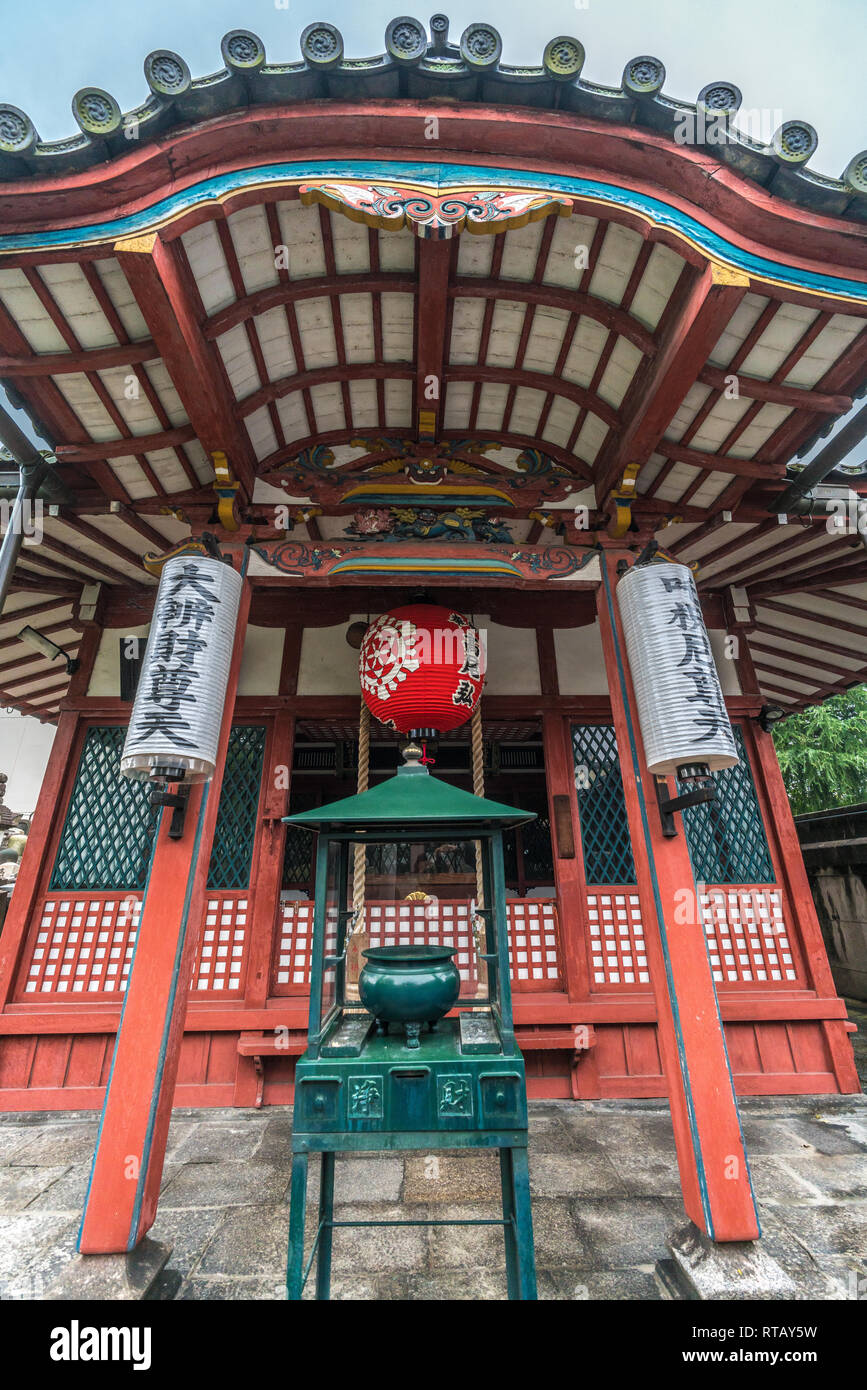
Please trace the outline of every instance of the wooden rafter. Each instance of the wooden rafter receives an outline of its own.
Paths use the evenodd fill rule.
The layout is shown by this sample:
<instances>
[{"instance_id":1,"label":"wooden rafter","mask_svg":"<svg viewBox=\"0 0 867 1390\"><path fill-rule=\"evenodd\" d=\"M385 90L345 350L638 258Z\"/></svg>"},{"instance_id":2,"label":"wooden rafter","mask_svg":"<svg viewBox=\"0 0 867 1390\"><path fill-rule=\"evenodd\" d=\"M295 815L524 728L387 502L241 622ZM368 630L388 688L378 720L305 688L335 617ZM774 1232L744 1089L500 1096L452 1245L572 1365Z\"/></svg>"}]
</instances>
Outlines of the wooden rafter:
<instances>
[{"instance_id":1,"label":"wooden rafter","mask_svg":"<svg viewBox=\"0 0 867 1390\"><path fill-rule=\"evenodd\" d=\"M598 464L597 501L603 504L628 463L644 464L659 443L665 430L685 398L749 286L748 276L711 262L702 273L696 274L684 292L682 305L653 360L646 365L637 384L631 413L623 419L620 432Z\"/></svg>"},{"instance_id":2,"label":"wooden rafter","mask_svg":"<svg viewBox=\"0 0 867 1390\"><path fill-rule=\"evenodd\" d=\"M196 431L192 425L184 425L149 435L135 437L134 441L127 439L104 441L90 441L74 444L70 443L59 445L56 450L58 458L65 462L85 463L89 464L95 461L129 456L132 452L131 443L139 450L148 452L171 448L196 439Z\"/></svg>"},{"instance_id":3,"label":"wooden rafter","mask_svg":"<svg viewBox=\"0 0 867 1390\"><path fill-rule=\"evenodd\" d=\"M162 241L156 234L117 242L113 248L198 439L208 454L223 450L247 497L252 493L254 473L252 451L218 386L219 374L214 347L204 337L176 246Z\"/></svg>"},{"instance_id":4,"label":"wooden rafter","mask_svg":"<svg viewBox=\"0 0 867 1390\"><path fill-rule=\"evenodd\" d=\"M87 374L113 368L132 366L155 358L159 355L152 341L146 340L137 342L59 353L30 354L25 356L9 355L0 355L0 375L14 380L77 373Z\"/></svg>"},{"instance_id":5,"label":"wooden rafter","mask_svg":"<svg viewBox=\"0 0 867 1390\"><path fill-rule=\"evenodd\" d=\"M840 394L834 395L807 388L778 384L773 380L767 381L707 365L699 374L699 380L721 394L725 391L733 375L736 379L739 395L767 403L773 403L813 412L837 415L846 413L853 406L852 397Z\"/></svg>"}]
</instances>

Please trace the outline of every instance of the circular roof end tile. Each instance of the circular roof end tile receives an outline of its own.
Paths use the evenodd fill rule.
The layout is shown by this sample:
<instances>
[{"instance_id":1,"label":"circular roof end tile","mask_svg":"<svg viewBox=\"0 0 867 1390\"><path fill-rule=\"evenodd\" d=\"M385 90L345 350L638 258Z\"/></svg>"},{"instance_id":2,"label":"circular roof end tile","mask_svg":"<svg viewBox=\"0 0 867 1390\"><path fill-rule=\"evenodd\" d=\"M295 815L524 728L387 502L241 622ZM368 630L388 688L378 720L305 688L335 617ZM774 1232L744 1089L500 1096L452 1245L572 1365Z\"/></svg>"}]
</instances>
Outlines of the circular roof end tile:
<instances>
[{"instance_id":1,"label":"circular roof end tile","mask_svg":"<svg viewBox=\"0 0 867 1390\"><path fill-rule=\"evenodd\" d=\"M31 152L39 140L38 134L33 123L25 113L14 105L3 103L0 107L0 153L16 155L25 155Z\"/></svg>"},{"instance_id":2,"label":"circular roof end tile","mask_svg":"<svg viewBox=\"0 0 867 1390\"><path fill-rule=\"evenodd\" d=\"M842 179L852 191L867 196L867 149L854 156L843 173Z\"/></svg>"},{"instance_id":3,"label":"circular roof end tile","mask_svg":"<svg viewBox=\"0 0 867 1390\"><path fill-rule=\"evenodd\" d=\"M543 67L548 75L558 80L573 80L579 76L585 60L585 51L583 45L576 39L566 36L557 36L546 45L543 56Z\"/></svg>"},{"instance_id":4,"label":"circular roof end tile","mask_svg":"<svg viewBox=\"0 0 867 1390\"><path fill-rule=\"evenodd\" d=\"M144 62L144 74L152 94L165 99L173 99L183 94L191 87L191 76L189 67L179 55L169 50L156 50L147 56Z\"/></svg>"},{"instance_id":5,"label":"circular roof end tile","mask_svg":"<svg viewBox=\"0 0 867 1390\"><path fill-rule=\"evenodd\" d=\"M738 112L743 100L741 91L735 84L723 81L707 84L700 92L696 102L697 108L702 110L708 115L715 117L723 116L732 117Z\"/></svg>"},{"instance_id":6,"label":"circular roof end tile","mask_svg":"<svg viewBox=\"0 0 867 1390\"><path fill-rule=\"evenodd\" d=\"M301 37L301 50L303 58L312 68L327 69L335 66L343 60L344 47L341 33L335 26L323 21L318 21L306 26Z\"/></svg>"},{"instance_id":7,"label":"circular roof end tile","mask_svg":"<svg viewBox=\"0 0 867 1390\"><path fill-rule=\"evenodd\" d=\"M495 67L499 62L502 51L502 40L497 30L490 25L482 23L474 23L465 28L460 41L460 53L466 65L475 71L484 71Z\"/></svg>"},{"instance_id":8,"label":"circular roof end tile","mask_svg":"<svg viewBox=\"0 0 867 1390\"><path fill-rule=\"evenodd\" d=\"M237 29L226 34L221 41L221 51L224 63L230 72L246 76L255 74L265 63L266 58L264 45L261 39L249 30Z\"/></svg>"},{"instance_id":9,"label":"circular roof end tile","mask_svg":"<svg viewBox=\"0 0 867 1390\"><path fill-rule=\"evenodd\" d=\"M448 38L449 26L449 17L442 13L437 13L431 17L429 24L434 50L441 53L445 50Z\"/></svg>"},{"instance_id":10,"label":"circular roof end tile","mask_svg":"<svg viewBox=\"0 0 867 1390\"><path fill-rule=\"evenodd\" d=\"M798 166L805 164L815 152L818 146L818 136L816 131L809 123L799 120L791 120L783 123L773 135L772 146L776 157L787 165Z\"/></svg>"},{"instance_id":11,"label":"circular roof end tile","mask_svg":"<svg viewBox=\"0 0 867 1390\"><path fill-rule=\"evenodd\" d=\"M640 55L626 64L622 79L622 89L633 97L654 97L660 92L665 81L666 72L663 63L657 58L647 55Z\"/></svg>"},{"instance_id":12,"label":"circular roof end tile","mask_svg":"<svg viewBox=\"0 0 867 1390\"><path fill-rule=\"evenodd\" d=\"M427 52L427 34L422 24L414 18L403 16L391 21L386 28L385 37L385 46L388 56L397 63L408 66L418 64Z\"/></svg>"},{"instance_id":13,"label":"circular roof end tile","mask_svg":"<svg viewBox=\"0 0 867 1390\"><path fill-rule=\"evenodd\" d=\"M81 130L87 135L98 138L103 138L113 135L121 128L123 120L122 112L116 100L107 92L102 89L90 87L79 90L72 99L72 109L74 117Z\"/></svg>"}]
</instances>

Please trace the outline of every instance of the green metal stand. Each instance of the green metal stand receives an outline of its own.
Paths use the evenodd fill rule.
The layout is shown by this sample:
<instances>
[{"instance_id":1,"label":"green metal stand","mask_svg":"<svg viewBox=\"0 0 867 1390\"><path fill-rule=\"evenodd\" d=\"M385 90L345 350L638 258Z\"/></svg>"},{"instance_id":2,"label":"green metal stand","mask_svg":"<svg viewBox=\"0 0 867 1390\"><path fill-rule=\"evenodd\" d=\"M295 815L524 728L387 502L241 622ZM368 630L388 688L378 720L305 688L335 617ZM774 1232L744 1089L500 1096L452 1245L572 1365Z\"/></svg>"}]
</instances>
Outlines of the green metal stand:
<instances>
[{"instance_id":1,"label":"green metal stand","mask_svg":"<svg viewBox=\"0 0 867 1390\"><path fill-rule=\"evenodd\" d=\"M394 777L364 793L288 818L290 823L318 831L308 1048L296 1067L287 1297L299 1301L315 1258L317 1299L329 1299L333 1233L340 1227L494 1225L503 1227L509 1300L536 1300L536 1286L527 1155L528 1126L524 1062L516 1043L512 1018L502 834L532 818L532 814L467 793L431 777L421 761L422 747L411 742L404 751L406 763ZM480 902L467 905L484 990L470 998L456 999L457 1015L444 1017L434 998L404 993L416 1013L370 1001L378 1020L346 994L347 950L357 913L348 871L359 849L367 857L374 846L443 845L452 851L460 840L472 846L481 870ZM369 1150L429 1152L442 1149L499 1150L503 1218L474 1220L334 1221L334 1155ZM306 1265L304 1246L308 1161L313 1152L322 1156L318 1225ZM409 911L391 903L389 935L409 941ZM455 931L444 922L435 935L442 935L450 957Z\"/></svg>"},{"instance_id":2,"label":"green metal stand","mask_svg":"<svg viewBox=\"0 0 867 1390\"><path fill-rule=\"evenodd\" d=\"M297 1070L287 1278L287 1299L298 1301L316 1259L316 1298L329 1299L333 1232L341 1227L502 1225L504 1233L508 1297L512 1300L536 1300L536 1286L527 1151L528 1140L524 1067L520 1056L466 1053L468 1030L456 1019L443 1021L435 1032L422 1035L420 1049L409 1051L402 1036L370 1036L353 1057L330 1055L327 1040L320 1058L301 1057ZM469 1150L499 1150L503 1218L454 1220L334 1221L334 1156L339 1152ZM312 1247L305 1264L306 1194L309 1154L322 1155L318 1223Z\"/></svg>"}]
</instances>

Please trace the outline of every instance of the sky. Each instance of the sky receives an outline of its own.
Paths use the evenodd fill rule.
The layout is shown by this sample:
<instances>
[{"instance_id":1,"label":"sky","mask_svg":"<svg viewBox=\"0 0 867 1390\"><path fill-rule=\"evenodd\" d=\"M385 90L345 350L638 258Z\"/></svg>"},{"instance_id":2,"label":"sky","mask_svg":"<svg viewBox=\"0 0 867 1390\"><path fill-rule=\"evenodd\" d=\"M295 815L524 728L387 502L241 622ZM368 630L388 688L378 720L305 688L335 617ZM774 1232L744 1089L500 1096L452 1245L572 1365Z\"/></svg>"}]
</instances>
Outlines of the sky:
<instances>
[{"instance_id":1,"label":"sky","mask_svg":"<svg viewBox=\"0 0 867 1390\"><path fill-rule=\"evenodd\" d=\"M504 38L504 63L539 63L546 43L559 34L580 38L588 55L583 75L591 81L618 86L626 61L646 52L662 60L667 70L666 94L692 102L703 85L723 78L736 83L743 92L745 108L763 108L812 123L820 135L812 166L835 177L867 142L863 69L867 16L865 0L609 0L464 0L448 7L453 43L471 21L493 22ZM347 56L362 57L383 51L385 25L400 12L400 0L243 0L67 0L0 0L0 98L28 112L44 140L64 138L77 132L69 107L74 92L85 85L108 89L127 111L147 96L141 63L153 48L170 48L185 57L194 78L220 69L220 37L231 28L250 28L262 38L270 61L298 60L300 33L309 22L330 19L342 32ZM426 23L430 15L419 9L417 17Z\"/></svg>"},{"instance_id":2,"label":"sky","mask_svg":"<svg viewBox=\"0 0 867 1390\"><path fill-rule=\"evenodd\" d=\"M0 710L0 769L9 779L5 797L6 806L19 814L31 816L35 809L49 754L56 730L53 725L40 723L36 718L22 715L4 708Z\"/></svg>"}]
</instances>

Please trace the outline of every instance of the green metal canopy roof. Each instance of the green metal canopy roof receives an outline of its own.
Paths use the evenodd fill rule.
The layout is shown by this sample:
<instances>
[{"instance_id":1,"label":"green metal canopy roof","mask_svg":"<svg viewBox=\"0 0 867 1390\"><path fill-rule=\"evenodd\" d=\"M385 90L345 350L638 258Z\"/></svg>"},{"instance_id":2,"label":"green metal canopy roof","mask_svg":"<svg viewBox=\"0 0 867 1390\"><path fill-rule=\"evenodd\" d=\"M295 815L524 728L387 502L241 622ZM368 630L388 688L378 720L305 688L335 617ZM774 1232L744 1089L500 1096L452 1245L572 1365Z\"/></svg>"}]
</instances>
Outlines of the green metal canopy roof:
<instances>
[{"instance_id":1,"label":"green metal canopy roof","mask_svg":"<svg viewBox=\"0 0 867 1390\"><path fill-rule=\"evenodd\" d=\"M508 829L536 818L535 814L465 792L429 775L426 766L408 765L399 768L395 776L366 792L284 818L286 822L313 830L346 829L392 829L399 831L411 826L477 833L484 829Z\"/></svg>"}]
</instances>

